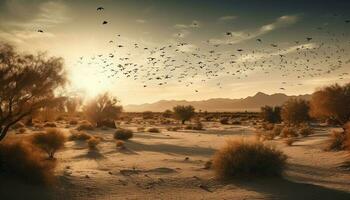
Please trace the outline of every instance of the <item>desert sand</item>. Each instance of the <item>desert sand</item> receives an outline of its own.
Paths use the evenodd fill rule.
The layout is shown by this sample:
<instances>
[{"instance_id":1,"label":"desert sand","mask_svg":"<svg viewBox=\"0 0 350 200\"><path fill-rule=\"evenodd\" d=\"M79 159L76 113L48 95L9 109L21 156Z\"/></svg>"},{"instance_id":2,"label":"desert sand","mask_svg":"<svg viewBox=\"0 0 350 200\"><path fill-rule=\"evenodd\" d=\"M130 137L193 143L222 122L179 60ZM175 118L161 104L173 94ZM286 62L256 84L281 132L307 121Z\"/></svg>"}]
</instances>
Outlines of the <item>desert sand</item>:
<instances>
[{"instance_id":1,"label":"desert sand","mask_svg":"<svg viewBox=\"0 0 350 200\"><path fill-rule=\"evenodd\" d=\"M88 132L93 135L101 136L104 140L99 144L98 151L89 151L86 147L86 143L71 141L67 142L64 150L56 155L59 164L56 171L59 180L57 186L52 190L44 187L21 184L13 180L6 180L0 181L0 191L5 199L92 199L204 199L282 199L286 200L305 199L350 199L350 171L341 166L347 156L346 152L334 152L324 151L327 136L332 128L328 127L314 126L316 134L307 137L299 138L291 147L284 144L282 139L278 139L268 142L274 145L288 155L288 167L282 178L275 178L249 179L226 182L216 179L213 170L204 168L205 163L210 160L216 149L223 145L227 139L238 137L254 137L255 128L249 126L233 125L223 125L213 122L207 122L203 131L181 130L175 132L166 130L166 126L157 126L163 131L159 133L137 132L138 124L123 124L123 128L129 128L135 131L133 138L125 142L126 149L117 149L113 137L113 129L106 130L98 129ZM68 127L64 124L60 124L67 133L75 126Z\"/></svg>"}]
</instances>

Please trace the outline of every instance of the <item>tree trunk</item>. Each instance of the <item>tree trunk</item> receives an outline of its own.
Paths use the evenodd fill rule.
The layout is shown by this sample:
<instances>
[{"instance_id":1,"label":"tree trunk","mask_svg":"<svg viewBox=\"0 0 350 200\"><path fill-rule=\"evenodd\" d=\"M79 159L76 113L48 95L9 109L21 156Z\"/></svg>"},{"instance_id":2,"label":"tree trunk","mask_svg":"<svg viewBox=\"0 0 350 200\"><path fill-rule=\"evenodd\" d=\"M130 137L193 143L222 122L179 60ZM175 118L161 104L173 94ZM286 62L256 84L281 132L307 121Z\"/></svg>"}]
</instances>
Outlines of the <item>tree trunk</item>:
<instances>
[{"instance_id":1,"label":"tree trunk","mask_svg":"<svg viewBox=\"0 0 350 200\"><path fill-rule=\"evenodd\" d=\"M5 127L0 129L0 141L2 141L5 137L6 136L9 129L9 126L5 126Z\"/></svg>"}]
</instances>

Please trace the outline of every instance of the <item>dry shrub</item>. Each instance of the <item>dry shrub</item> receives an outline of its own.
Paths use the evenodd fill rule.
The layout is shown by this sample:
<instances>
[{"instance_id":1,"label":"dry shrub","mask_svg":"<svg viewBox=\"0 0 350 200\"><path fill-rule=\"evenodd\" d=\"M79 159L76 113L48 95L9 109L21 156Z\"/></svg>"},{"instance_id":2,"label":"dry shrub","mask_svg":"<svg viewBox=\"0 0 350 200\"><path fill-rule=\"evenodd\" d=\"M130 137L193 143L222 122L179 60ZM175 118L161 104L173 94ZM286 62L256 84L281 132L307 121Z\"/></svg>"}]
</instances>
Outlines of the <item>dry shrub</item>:
<instances>
[{"instance_id":1,"label":"dry shrub","mask_svg":"<svg viewBox=\"0 0 350 200\"><path fill-rule=\"evenodd\" d=\"M346 149L350 149L349 147L350 141L350 133L349 131L345 132L341 131L333 131L330 136L328 148L326 149L330 150L334 150L337 151Z\"/></svg>"},{"instance_id":2,"label":"dry shrub","mask_svg":"<svg viewBox=\"0 0 350 200\"><path fill-rule=\"evenodd\" d=\"M55 162L49 161L43 158L42 154L40 150L29 143L21 141L11 142L8 141L0 143L0 171L7 175L15 176L25 181L30 183L41 184L52 184L54 181L54 174Z\"/></svg>"},{"instance_id":3,"label":"dry shrub","mask_svg":"<svg viewBox=\"0 0 350 200\"><path fill-rule=\"evenodd\" d=\"M203 124L200 122L198 122L194 124L190 124L185 127L185 129L190 130L205 130L203 128Z\"/></svg>"},{"instance_id":4,"label":"dry shrub","mask_svg":"<svg viewBox=\"0 0 350 200\"><path fill-rule=\"evenodd\" d=\"M149 127L148 132L153 133L160 133L161 132L160 129L156 128L150 128Z\"/></svg>"},{"instance_id":5,"label":"dry shrub","mask_svg":"<svg viewBox=\"0 0 350 200\"><path fill-rule=\"evenodd\" d=\"M274 126L274 124L268 123L262 123L261 127L263 128L261 129L268 131L273 130Z\"/></svg>"},{"instance_id":6,"label":"dry shrub","mask_svg":"<svg viewBox=\"0 0 350 200\"><path fill-rule=\"evenodd\" d=\"M325 118L329 118L338 124L344 125L349 119L350 115L350 83L346 83L348 84L340 85L336 84L327 86L313 93L310 102L310 106L311 108L310 113L312 117L324 119Z\"/></svg>"},{"instance_id":7,"label":"dry shrub","mask_svg":"<svg viewBox=\"0 0 350 200\"><path fill-rule=\"evenodd\" d=\"M220 123L224 125L228 125L229 123L229 118L221 118L220 121Z\"/></svg>"},{"instance_id":8,"label":"dry shrub","mask_svg":"<svg viewBox=\"0 0 350 200\"><path fill-rule=\"evenodd\" d=\"M99 125L103 122L101 121L110 120L114 120L121 116L122 110L122 106L116 105L118 104L118 100L114 97L110 96L107 92L98 96L94 99L90 101L83 107L83 111L85 115L90 122L95 125Z\"/></svg>"},{"instance_id":9,"label":"dry shrub","mask_svg":"<svg viewBox=\"0 0 350 200\"><path fill-rule=\"evenodd\" d=\"M250 177L273 176L280 176L284 169L287 157L280 151L259 141L251 140L236 139L228 141L226 145L216 152L213 159L213 167L215 171L218 178L227 179L238 177Z\"/></svg>"},{"instance_id":10,"label":"dry shrub","mask_svg":"<svg viewBox=\"0 0 350 200\"><path fill-rule=\"evenodd\" d=\"M279 136L281 134L283 127L283 126L275 124L273 130L272 130L274 135L277 136Z\"/></svg>"},{"instance_id":11,"label":"dry shrub","mask_svg":"<svg viewBox=\"0 0 350 200\"><path fill-rule=\"evenodd\" d=\"M13 129L15 129L24 128L25 126L22 122L18 122L16 123L12 126L10 127Z\"/></svg>"},{"instance_id":12,"label":"dry shrub","mask_svg":"<svg viewBox=\"0 0 350 200\"><path fill-rule=\"evenodd\" d=\"M128 129L124 129L120 128L119 129L118 128L114 134L114 139L119 140L127 140L133 137L133 133L132 130Z\"/></svg>"},{"instance_id":13,"label":"dry shrub","mask_svg":"<svg viewBox=\"0 0 350 200\"><path fill-rule=\"evenodd\" d=\"M310 107L309 109L309 104L307 101L300 99L290 99L283 105L281 113L281 118L282 116L283 121L289 124L298 124L309 121L310 118L308 112L309 114Z\"/></svg>"},{"instance_id":14,"label":"dry shrub","mask_svg":"<svg viewBox=\"0 0 350 200\"><path fill-rule=\"evenodd\" d=\"M296 131L295 132L295 128L291 127L284 127L281 132L280 136L284 138L291 137L297 137L298 135Z\"/></svg>"},{"instance_id":15,"label":"dry shrub","mask_svg":"<svg viewBox=\"0 0 350 200\"><path fill-rule=\"evenodd\" d=\"M72 141L76 141L76 140L80 141L84 141L88 140L92 137L91 135L81 131L76 131L72 130L71 133L70 137L69 135L69 140Z\"/></svg>"},{"instance_id":16,"label":"dry shrub","mask_svg":"<svg viewBox=\"0 0 350 200\"><path fill-rule=\"evenodd\" d=\"M270 123L279 123L281 120L281 108L277 106L276 107L264 106L265 107L261 107L261 113L260 113L263 120Z\"/></svg>"},{"instance_id":17,"label":"dry shrub","mask_svg":"<svg viewBox=\"0 0 350 200\"><path fill-rule=\"evenodd\" d=\"M241 125L243 123L241 121L237 120L234 121L230 124L235 125Z\"/></svg>"},{"instance_id":18,"label":"dry shrub","mask_svg":"<svg viewBox=\"0 0 350 200\"><path fill-rule=\"evenodd\" d=\"M284 143L289 146L291 146L296 140L293 138L288 138L284 140Z\"/></svg>"},{"instance_id":19,"label":"dry shrub","mask_svg":"<svg viewBox=\"0 0 350 200\"><path fill-rule=\"evenodd\" d=\"M27 129L25 128L20 128L17 133L18 134L22 134L26 133Z\"/></svg>"},{"instance_id":20,"label":"dry shrub","mask_svg":"<svg viewBox=\"0 0 350 200\"><path fill-rule=\"evenodd\" d=\"M149 111L144 111L142 114L143 119L147 120L148 119L153 119L154 117L154 116L153 112Z\"/></svg>"},{"instance_id":21,"label":"dry shrub","mask_svg":"<svg viewBox=\"0 0 350 200\"><path fill-rule=\"evenodd\" d=\"M311 128L307 126L305 126L301 127L298 131L298 134L305 137L310 135L314 133L312 129L313 128Z\"/></svg>"},{"instance_id":22,"label":"dry shrub","mask_svg":"<svg viewBox=\"0 0 350 200\"><path fill-rule=\"evenodd\" d=\"M212 165L212 161L211 160L206 162L205 161L204 168L205 169L211 169Z\"/></svg>"},{"instance_id":23,"label":"dry shrub","mask_svg":"<svg viewBox=\"0 0 350 200\"><path fill-rule=\"evenodd\" d=\"M48 154L49 158L52 159L54 158L54 155L58 150L63 148L66 140L66 138L64 134L60 129L56 129L52 128L53 129L47 129L46 132L40 132L33 135L32 139L32 143L39 148Z\"/></svg>"},{"instance_id":24,"label":"dry shrub","mask_svg":"<svg viewBox=\"0 0 350 200\"><path fill-rule=\"evenodd\" d=\"M42 126L47 127L49 127L53 128L57 127L56 123L52 122L47 122Z\"/></svg>"},{"instance_id":25,"label":"dry shrub","mask_svg":"<svg viewBox=\"0 0 350 200\"><path fill-rule=\"evenodd\" d=\"M77 125L78 124L78 120L76 119L71 119L69 122L70 125Z\"/></svg>"},{"instance_id":26,"label":"dry shrub","mask_svg":"<svg viewBox=\"0 0 350 200\"><path fill-rule=\"evenodd\" d=\"M144 132L145 131L145 127L138 127L137 130L139 132Z\"/></svg>"},{"instance_id":27,"label":"dry shrub","mask_svg":"<svg viewBox=\"0 0 350 200\"><path fill-rule=\"evenodd\" d=\"M87 130L92 130L94 129L93 125L89 122L84 120L84 121L81 122L77 128L78 131Z\"/></svg>"},{"instance_id":28,"label":"dry shrub","mask_svg":"<svg viewBox=\"0 0 350 200\"><path fill-rule=\"evenodd\" d=\"M174 127L168 127L167 130L170 131L177 131L181 129L182 129L182 127L176 126Z\"/></svg>"},{"instance_id":29,"label":"dry shrub","mask_svg":"<svg viewBox=\"0 0 350 200\"><path fill-rule=\"evenodd\" d=\"M98 150L97 149L97 147L100 142L100 140L98 138L92 137L88 140L87 141L88 147L90 151Z\"/></svg>"},{"instance_id":30,"label":"dry shrub","mask_svg":"<svg viewBox=\"0 0 350 200\"><path fill-rule=\"evenodd\" d=\"M126 147L125 148L125 143L121 140L117 140L116 143L116 147L120 149L125 149Z\"/></svg>"},{"instance_id":31,"label":"dry shrub","mask_svg":"<svg viewBox=\"0 0 350 200\"><path fill-rule=\"evenodd\" d=\"M96 123L96 127L105 127L109 128L116 129L117 127L114 120L108 119L103 119L105 120L97 121Z\"/></svg>"}]
</instances>

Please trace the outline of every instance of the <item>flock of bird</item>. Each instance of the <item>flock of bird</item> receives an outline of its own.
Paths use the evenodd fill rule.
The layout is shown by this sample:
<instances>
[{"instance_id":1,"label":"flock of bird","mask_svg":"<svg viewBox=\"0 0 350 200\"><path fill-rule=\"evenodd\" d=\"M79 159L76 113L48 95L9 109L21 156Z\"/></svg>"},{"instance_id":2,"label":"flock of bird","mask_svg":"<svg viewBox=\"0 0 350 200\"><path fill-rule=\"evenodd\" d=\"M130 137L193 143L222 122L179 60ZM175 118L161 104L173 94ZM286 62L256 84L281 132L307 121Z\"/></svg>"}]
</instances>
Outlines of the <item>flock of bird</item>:
<instances>
[{"instance_id":1,"label":"flock of bird","mask_svg":"<svg viewBox=\"0 0 350 200\"><path fill-rule=\"evenodd\" d=\"M283 77L284 81L277 87L281 90L285 90L289 86L293 86L302 85L302 79L320 77L333 73L337 73L339 79L344 79L349 77L348 71L343 68L349 68L350 63L349 46L350 48L349 32L337 33L333 32L325 26L315 27L316 33L314 37L306 36L297 41L292 41L293 46L285 47L285 44L269 43L265 42L262 38L255 38L256 44L254 48L247 49L239 48L234 48L239 44L229 43L213 43L209 40L205 41L200 48L192 45L180 37L174 42L161 46L144 45L140 43L134 43L126 42L120 34L116 34L115 37L107 41L108 48L112 49L109 54L99 54L89 57L79 57L78 64L96 67L97 72L106 74L107 78L124 78L141 81L143 87L147 87L153 85L166 85L173 82L179 82L185 86L194 88L194 92L199 92L195 85L200 83L209 82L216 84L220 89L222 86L222 79L243 79L249 76L254 72L260 71L268 76L272 74L279 74ZM234 37L230 31L223 34L229 42L231 37ZM344 26L350 26L350 20L344 20ZM98 7L96 12L103 12L105 7ZM102 25L108 25L108 21L102 21ZM288 78L294 81L288 82ZM43 32L41 29L37 32Z\"/></svg>"}]
</instances>

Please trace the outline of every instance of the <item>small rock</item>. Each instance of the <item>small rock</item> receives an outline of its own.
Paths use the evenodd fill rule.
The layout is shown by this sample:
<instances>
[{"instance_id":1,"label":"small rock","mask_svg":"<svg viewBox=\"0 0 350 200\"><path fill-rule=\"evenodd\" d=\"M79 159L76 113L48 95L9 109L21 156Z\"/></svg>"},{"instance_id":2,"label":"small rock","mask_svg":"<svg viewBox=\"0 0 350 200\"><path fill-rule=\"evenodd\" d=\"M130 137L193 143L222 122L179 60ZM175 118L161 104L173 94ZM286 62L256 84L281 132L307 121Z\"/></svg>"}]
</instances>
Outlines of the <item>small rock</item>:
<instances>
[{"instance_id":1,"label":"small rock","mask_svg":"<svg viewBox=\"0 0 350 200\"><path fill-rule=\"evenodd\" d=\"M89 175L85 175L85 178L90 178Z\"/></svg>"}]
</instances>

